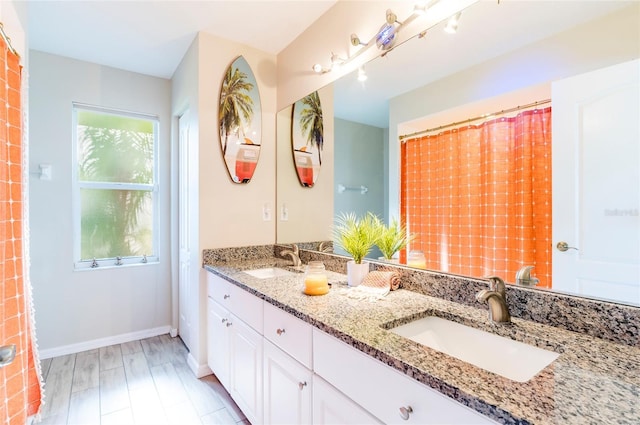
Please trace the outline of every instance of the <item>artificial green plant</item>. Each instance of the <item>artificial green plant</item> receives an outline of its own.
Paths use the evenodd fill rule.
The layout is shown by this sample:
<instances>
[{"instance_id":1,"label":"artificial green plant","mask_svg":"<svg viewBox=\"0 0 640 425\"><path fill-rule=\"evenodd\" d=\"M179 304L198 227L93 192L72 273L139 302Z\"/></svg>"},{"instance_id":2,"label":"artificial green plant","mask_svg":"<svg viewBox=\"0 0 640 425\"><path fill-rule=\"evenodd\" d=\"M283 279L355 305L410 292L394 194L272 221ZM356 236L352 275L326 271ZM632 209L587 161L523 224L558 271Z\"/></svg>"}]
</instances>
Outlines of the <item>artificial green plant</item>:
<instances>
[{"instance_id":1,"label":"artificial green plant","mask_svg":"<svg viewBox=\"0 0 640 425\"><path fill-rule=\"evenodd\" d=\"M380 234L379 219L372 213L368 213L363 217L359 219L355 213L352 212L348 213L342 213L337 216L333 231L335 243L350 255L356 264L361 264L364 258L369 252L378 239Z\"/></svg>"},{"instance_id":2,"label":"artificial green plant","mask_svg":"<svg viewBox=\"0 0 640 425\"><path fill-rule=\"evenodd\" d=\"M414 239L413 236L409 236L405 225L401 223L395 218L392 219L389 227L376 217L378 229L378 237L375 243L383 255L385 259L390 260L394 254L404 248Z\"/></svg>"}]
</instances>

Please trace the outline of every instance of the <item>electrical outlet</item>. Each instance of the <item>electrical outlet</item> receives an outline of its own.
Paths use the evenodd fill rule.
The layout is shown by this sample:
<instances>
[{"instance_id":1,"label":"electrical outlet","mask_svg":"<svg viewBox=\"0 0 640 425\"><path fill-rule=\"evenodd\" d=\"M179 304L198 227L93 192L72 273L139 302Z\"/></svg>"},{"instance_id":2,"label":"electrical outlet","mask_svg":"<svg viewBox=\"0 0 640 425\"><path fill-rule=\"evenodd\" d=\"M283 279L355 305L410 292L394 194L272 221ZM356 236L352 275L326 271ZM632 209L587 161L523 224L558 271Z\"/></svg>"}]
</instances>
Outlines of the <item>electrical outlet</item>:
<instances>
[{"instance_id":1,"label":"electrical outlet","mask_svg":"<svg viewBox=\"0 0 640 425\"><path fill-rule=\"evenodd\" d=\"M281 208L280 222L281 221L288 221L288 209L286 205L287 204L283 204Z\"/></svg>"},{"instance_id":2,"label":"electrical outlet","mask_svg":"<svg viewBox=\"0 0 640 425\"><path fill-rule=\"evenodd\" d=\"M271 219L271 210L268 203L265 203L263 206L262 211L263 221L270 221Z\"/></svg>"}]
</instances>

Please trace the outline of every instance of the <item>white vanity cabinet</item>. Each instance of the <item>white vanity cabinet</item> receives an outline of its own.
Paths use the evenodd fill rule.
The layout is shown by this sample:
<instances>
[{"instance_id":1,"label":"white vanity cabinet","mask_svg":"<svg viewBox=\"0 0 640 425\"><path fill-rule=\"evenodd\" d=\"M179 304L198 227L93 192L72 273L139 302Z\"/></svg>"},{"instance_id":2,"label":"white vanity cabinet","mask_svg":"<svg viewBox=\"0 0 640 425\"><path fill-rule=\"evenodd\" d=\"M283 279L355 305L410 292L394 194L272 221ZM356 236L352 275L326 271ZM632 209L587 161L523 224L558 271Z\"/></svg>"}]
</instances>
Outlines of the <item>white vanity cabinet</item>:
<instances>
[{"instance_id":1,"label":"white vanity cabinet","mask_svg":"<svg viewBox=\"0 0 640 425\"><path fill-rule=\"evenodd\" d=\"M329 384L317 375L313 375L313 424L326 425L349 425L378 424L382 423L345 395Z\"/></svg>"},{"instance_id":2,"label":"white vanity cabinet","mask_svg":"<svg viewBox=\"0 0 640 425\"><path fill-rule=\"evenodd\" d=\"M314 390L312 386L312 326L288 313L266 302L264 309L264 424L312 424L312 394Z\"/></svg>"},{"instance_id":3,"label":"white vanity cabinet","mask_svg":"<svg viewBox=\"0 0 640 425\"><path fill-rule=\"evenodd\" d=\"M264 341L264 424L312 424L312 390L312 372L267 340Z\"/></svg>"},{"instance_id":4,"label":"white vanity cabinet","mask_svg":"<svg viewBox=\"0 0 640 425\"><path fill-rule=\"evenodd\" d=\"M385 423L444 424L496 424L492 420L462 405L296 317L212 273L208 273L208 364L251 423L282 424L368 424Z\"/></svg>"},{"instance_id":5,"label":"white vanity cabinet","mask_svg":"<svg viewBox=\"0 0 640 425\"><path fill-rule=\"evenodd\" d=\"M207 304L208 309L207 314L207 358L209 367L214 373L220 382L227 388L229 387L229 338L227 326L231 313L226 309L208 297Z\"/></svg>"},{"instance_id":6,"label":"white vanity cabinet","mask_svg":"<svg viewBox=\"0 0 640 425\"><path fill-rule=\"evenodd\" d=\"M387 423L440 424L496 424L491 420L464 406L367 355L321 331L313 329L313 346L314 372L346 395L382 422Z\"/></svg>"},{"instance_id":7,"label":"white vanity cabinet","mask_svg":"<svg viewBox=\"0 0 640 425\"><path fill-rule=\"evenodd\" d=\"M263 340L262 331L263 301L240 288L209 272L207 276L208 292L208 329L207 333L208 361L209 366L251 423L262 423L263 396L262 391Z\"/></svg>"}]
</instances>

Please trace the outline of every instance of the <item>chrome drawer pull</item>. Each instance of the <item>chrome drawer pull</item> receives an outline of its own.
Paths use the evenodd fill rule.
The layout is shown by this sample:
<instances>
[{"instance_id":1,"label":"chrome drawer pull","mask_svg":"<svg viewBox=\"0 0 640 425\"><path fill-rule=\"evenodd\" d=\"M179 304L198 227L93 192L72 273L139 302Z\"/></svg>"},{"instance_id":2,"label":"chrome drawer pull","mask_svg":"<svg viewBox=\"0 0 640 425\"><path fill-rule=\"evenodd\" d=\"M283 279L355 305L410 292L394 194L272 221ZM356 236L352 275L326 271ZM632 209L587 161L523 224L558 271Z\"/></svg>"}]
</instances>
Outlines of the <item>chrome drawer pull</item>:
<instances>
[{"instance_id":1,"label":"chrome drawer pull","mask_svg":"<svg viewBox=\"0 0 640 425\"><path fill-rule=\"evenodd\" d=\"M408 407L401 407L399 410L400 414L399 412L401 418L406 421L407 420L410 418L410 414L414 411L413 410L411 406L406 406Z\"/></svg>"},{"instance_id":2,"label":"chrome drawer pull","mask_svg":"<svg viewBox=\"0 0 640 425\"><path fill-rule=\"evenodd\" d=\"M227 322L228 319L226 318L222 318L221 321L223 323Z\"/></svg>"},{"instance_id":3,"label":"chrome drawer pull","mask_svg":"<svg viewBox=\"0 0 640 425\"><path fill-rule=\"evenodd\" d=\"M231 323L230 321L226 323L227 328L228 327L232 326L232 321Z\"/></svg>"},{"instance_id":4,"label":"chrome drawer pull","mask_svg":"<svg viewBox=\"0 0 640 425\"><path fill-rule=\"evenodd\" d=\"M285 329L280 329L279 327L276 331L277 334L280 335L284 334L285 333Z\"/></svg>"},{"instance_id":5,"label":"chrome drawer pull","mask_svg":"<svg viewBox=\"0 0 640 425\"><path fill-rule=\"evenodd\" d=\"M223 299L227 299L231 297L230 296L229 294L225 294L223 297Z\"/></svg>"},{"instance_id":6,"label":"chrome drawer pull","mask_svg":"<svg viewBox=\"0 0 640 425\"><path fill-rule=\"evenodd\" d=\"M306 385L307 387L307 382L299 382L299 384L298 385L300 390L303 390Z\"/></svg>"}]
</instances>

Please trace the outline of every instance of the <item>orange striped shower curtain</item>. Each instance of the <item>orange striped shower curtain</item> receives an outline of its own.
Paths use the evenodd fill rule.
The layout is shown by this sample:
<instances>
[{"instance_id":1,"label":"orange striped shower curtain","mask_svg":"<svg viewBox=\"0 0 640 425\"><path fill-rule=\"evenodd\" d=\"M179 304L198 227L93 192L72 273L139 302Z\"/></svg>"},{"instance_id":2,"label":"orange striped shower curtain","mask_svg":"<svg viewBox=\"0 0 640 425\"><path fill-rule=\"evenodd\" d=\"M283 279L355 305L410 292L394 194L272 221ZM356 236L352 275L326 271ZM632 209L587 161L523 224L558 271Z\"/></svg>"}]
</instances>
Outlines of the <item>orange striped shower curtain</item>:
<instances>
[{"instance_id":1,"label":"orange striped shower curtain","mask_svg":"<svg viewBox=\"0 0 640 425\"><path fill-rule=\"evenodd\" d=\"M478 125L472 125L405 141L401 146L401 214L411 234L416 234L417 238L410 248L424 251L429 269L476 277L497 275L509 282L515 282L515 274L520 267L530 265L536 266L532 274L539 278L541 287L551 287L551 108L522 111L518 116L497 118Z\"/></svg>"},{"instance_id":2,"label":"orange striped shower curtain","mask_svg":"<svg viewBox=\"0 0 640 425\"><path fill-rule=\"evenodd\" d=\"M21 69L19 56L11 52L4 41L0 39L0 97L4 106L0 105L0 277L2 281L0 296L0 345L17 345L16 359L10 364L0 369L0 420L5 424L25 424L29 416L37 415L40 409L42 392L38 361L35 349L30 287L25 278L25 262L23 246L23 157L21 91Z\"/></svg>"}]
</instances>

